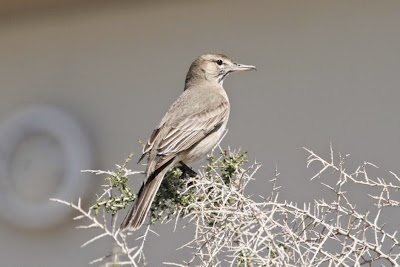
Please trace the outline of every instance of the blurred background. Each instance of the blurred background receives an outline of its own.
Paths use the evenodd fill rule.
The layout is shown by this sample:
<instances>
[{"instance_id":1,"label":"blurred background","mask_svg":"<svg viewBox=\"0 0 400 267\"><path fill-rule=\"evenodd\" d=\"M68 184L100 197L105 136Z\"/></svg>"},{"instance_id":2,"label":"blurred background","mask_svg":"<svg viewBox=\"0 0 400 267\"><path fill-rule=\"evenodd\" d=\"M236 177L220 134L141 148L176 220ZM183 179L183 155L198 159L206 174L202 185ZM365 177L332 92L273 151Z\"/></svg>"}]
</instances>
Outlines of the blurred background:
<instances>
[{"instance_id":1,"label":"blurred background","mask_svg":"<svg viewBox=\"0 0 400 267\"><path fill-rule=\"evenodd\" d=\"M229 131L221 146L249 150L249 159L261 162L263 166L249 192L255 196L269 193L270 187L266 180L273 177L275 165L280 169L283 199L306 203L327 193L319 183L309 181L317 169L306 169L306 153L303 146L313 150L328 158L330 141L335 151L350 155L350 169L367 160L385 170L400 173L399 157L400 37L400 2L396 0L320 1L143 1L3 0L0 6L0 132L8 120L28 107L49 106L62 111L79 124L89 143L92 161L82 169L112 169L115 163L122 163L132 151L139 155L141 151L138 139L146 140L169 106L182 91L186 73L192 61L199 55L206 52L224 53L240 63L256 65L259 71L230 75L224 84L231 101ZM77 230L70 214L59 222L41 227L22 226L0 217L0 256L2 266L87 266L88 261L111 252L111 245L104 241L81 249L80 245L94 235L91 231ZM28 202L46 202L62 185L66 175L64 153L57 140L42 136L25 140L12 150L6 165L8 177L0 177L10 183L17 196ZM172 233L173 223L155 227L160 236L152 236L147 244L149 266L159 266L165 261L178 261L189 258L181 251L174 251L187 240ZM90 183L84 193L89 196L100 191L99 178L78 173L70 174ZM383 216L391 219L398 229L400 219L397 213ZM138 170L144 167L135 164L137 157L127 166ZM365 196L365 192L354 192L355 196ZM86 197L87 206L94 198ZM10 204L1 200L1 206Z\"/></svg>"}]
</instances>

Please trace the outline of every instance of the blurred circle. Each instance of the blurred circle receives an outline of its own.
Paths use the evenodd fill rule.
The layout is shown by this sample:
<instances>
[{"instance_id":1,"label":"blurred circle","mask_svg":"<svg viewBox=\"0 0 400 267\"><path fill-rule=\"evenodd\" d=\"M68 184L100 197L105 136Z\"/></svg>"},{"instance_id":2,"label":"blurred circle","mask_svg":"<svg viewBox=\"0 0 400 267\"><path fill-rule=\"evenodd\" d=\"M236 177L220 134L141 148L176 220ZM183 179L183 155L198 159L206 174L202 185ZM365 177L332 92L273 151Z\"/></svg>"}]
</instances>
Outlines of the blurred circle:
<instances>
[{"instance_id":1,"label":"blurred circle","mask_svg":"<svg viewBox=\"0 0 400 267\"><path fill-rule=\"evenodd\" d=\"M65 167L64 162L66 162L65 154L62 149L61 144L53 136L48 133L38 133L27 137L16 145L10 160L9 167L9 174L8 181L15 193L26 201L33 202L40 202L47 201L49 196L53 194L61 184L65 176Z\"/></svg>"},{"instance_id":2,"label":"blurred circle","mask_svg":"<svg viewBox=\"0 0 400 267\"><path fill-rule=\"evenodd\" d=\"M69 201L76 200L87 192L90 180L81 178L80 170L85 169L90 169L92 162L92 154L88 139L75 120L63 112L54 108L46 107L36 107L22 110L0 125L0 216L15 225L26 228L46 228L61 222L71 215L72 208L50 201L49 198L55 198Z\"/></svg>"}]
</instances>

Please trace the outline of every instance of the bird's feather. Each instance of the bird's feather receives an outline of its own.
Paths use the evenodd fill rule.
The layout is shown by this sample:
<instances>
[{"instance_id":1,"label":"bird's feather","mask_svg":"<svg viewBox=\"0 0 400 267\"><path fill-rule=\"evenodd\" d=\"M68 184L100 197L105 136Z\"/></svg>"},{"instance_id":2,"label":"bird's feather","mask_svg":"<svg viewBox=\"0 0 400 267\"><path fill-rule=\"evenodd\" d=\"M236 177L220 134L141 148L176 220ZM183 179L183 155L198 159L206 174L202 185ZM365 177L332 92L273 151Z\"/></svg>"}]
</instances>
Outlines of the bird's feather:
<instances>
[{"instance_id":1,"label":"bird's feather","mask_svg":"<svg viewBox=\"0 0 400 267\"><path fill-rule=\"evenodd\" d=\"M143 153L142 157L147 154L151 155L147 169L147 177L158 168L164 164L177 154L188 149L201 140L216 128L220 126L226 119L229 114L229 102L219 94L212 95L206 99L200 94L191 94L192 98L198 98L193 101L187 101L185 91L172 106L171 108L179 108L179 110L189 110L184 106L188 103L205 103L201 101L206 101L210 104L204 109L204 105L192 106L189 109L191 114L179 113L173 113L167 112L161 121L158 127L153 132L143 149Z\"/></svg>"}]
</instances>

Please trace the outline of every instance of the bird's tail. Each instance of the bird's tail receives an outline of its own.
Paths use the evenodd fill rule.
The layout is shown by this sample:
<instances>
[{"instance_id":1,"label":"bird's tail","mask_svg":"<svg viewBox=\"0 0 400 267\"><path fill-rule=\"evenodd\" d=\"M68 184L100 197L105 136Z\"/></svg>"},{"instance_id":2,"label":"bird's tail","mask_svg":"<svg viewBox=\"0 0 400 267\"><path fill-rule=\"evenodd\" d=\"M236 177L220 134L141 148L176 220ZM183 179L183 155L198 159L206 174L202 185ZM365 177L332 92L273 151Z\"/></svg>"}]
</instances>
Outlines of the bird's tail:
<instances>
[{"instance_id":1,"label":"bird's tail","mask_svg":"<svg viewBox=\"0 0 400 267\"><path fill-rule=\"evenodd\" d=\"M153 201L158 190L164 177L164 176L171 166L165 166L162 170L157 173L155 173L154 177L149 177L146 183L143 184L138 193L138 196L135 200L123 221L120 227L120 230L124 230L127 229L132 230L136 230L141 227L144 221Z\"/></svg>"}]
</instances>

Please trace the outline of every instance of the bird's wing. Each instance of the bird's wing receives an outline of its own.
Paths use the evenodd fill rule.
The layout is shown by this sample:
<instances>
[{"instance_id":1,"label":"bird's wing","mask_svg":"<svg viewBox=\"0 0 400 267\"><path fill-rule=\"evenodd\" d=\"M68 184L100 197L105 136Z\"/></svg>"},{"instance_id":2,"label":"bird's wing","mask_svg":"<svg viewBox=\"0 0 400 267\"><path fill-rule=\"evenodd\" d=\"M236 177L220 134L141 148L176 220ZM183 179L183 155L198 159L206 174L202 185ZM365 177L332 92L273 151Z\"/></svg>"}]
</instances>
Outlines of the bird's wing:
<instances>
[{"instance_id":1,"label":"bird's wing","mask_svg":"<svg viewBox=\"0 0 400 267\"><path fill-rule=\"evenodd\" d=\"M165 155L176 154L189 148L201 140L216 128L220 126L225 120L229 112L229 106L228 102L224 101L217 106L189 116L180 121L174 125L172 125L167 133L162 139L158 145L157 148L158 155Z\"/></svg>"},{"instance_id":2,"label":"bird's wing","mask_svg":"<svg viewBox=\"0 0 400 267\"><path fill-rule=\"evenodd\" d=\"M142 157L148 153L152 153L153 148L157 158L157 162L149 162L148 173L153 171L161 166L175 156L176 154L189 148L201 140L211 132L220 126L225 120L229 113L229 103L226 101L218 101L218 104L201 109L192 114L186 114L173 118L169 118L168 112L160 124L158 128L154 130L150 138L144 147Z\"/></svg>"},{"instance_id":3,"label":"bird's wing","mask_svg":"<svg viewBox=\"0 0 400 267\"><path fill-rule=\"evenodd\" d=\"M154 145L154 143L160 131L160 130L159 126L158 128L154 129L152 133L150 138L149 139L143 147L142 152L142 154L139 160L138 159L138 164L144 157L144 156L148 154L153 147Z\"/></svg>"}]
</instances>

